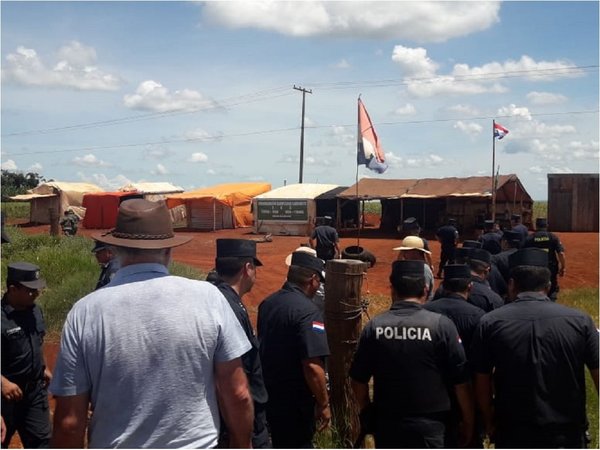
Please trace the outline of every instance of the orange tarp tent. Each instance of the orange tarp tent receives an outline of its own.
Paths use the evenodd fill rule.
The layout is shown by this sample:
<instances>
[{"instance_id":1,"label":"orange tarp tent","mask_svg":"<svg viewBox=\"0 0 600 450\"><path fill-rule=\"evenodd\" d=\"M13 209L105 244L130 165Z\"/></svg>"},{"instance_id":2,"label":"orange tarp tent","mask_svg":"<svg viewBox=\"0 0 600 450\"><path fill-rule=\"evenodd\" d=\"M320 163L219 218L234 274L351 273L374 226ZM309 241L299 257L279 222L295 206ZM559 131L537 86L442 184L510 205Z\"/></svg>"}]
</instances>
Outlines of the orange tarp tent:
<instances>
[{"instance_id":1,"label":"orange tarp tent","mask_svg":"<svg viewBox=\"0 0 600 450\"><path fill-rule=\"evenodd\" d=\"M253 225L253 215L251 209L252 199L257 195L271 190L271 184L265 183L246 182L248 183L227 183L178 194L168 195L166 199L167 205L170 209L184 204L186 208L187 222L189 228L212 230L227 228L248 227Z\"/></svg>"},{"instance_id":2,"label":"orange tarp tent","mask_svg":"<svg viewBox=\"0 0 600 450\"><path fill-rule=\"evenodd\" d=\"M94 193L89 193L84 195L82 205L87 210L83 222L83 226L88 229L100 229L115 228L119 206L122 201L133 198L141 198L144 196L135 192L98 192Z\"/></svg>"}]
</instances>

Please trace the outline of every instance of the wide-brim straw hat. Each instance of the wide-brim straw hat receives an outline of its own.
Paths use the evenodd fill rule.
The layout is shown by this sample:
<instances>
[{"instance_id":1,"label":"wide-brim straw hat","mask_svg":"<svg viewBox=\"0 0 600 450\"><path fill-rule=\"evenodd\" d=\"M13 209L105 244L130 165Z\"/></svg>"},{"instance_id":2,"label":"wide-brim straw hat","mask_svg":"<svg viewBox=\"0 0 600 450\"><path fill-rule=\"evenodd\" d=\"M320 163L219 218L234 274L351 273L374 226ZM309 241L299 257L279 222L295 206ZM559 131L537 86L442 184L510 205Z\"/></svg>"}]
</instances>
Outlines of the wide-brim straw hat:
<instances>
[{"instance_id":1,"label":"wide-brim straw hat","mask_svg":"<svg viewBox=\"0 0 600 450\"><path fill-rule=\"evenodd\" d=\"M187 236L176 236L173 231L171 216L164 201L154 202L143 199L130 199L122 202L119 208L116 226L113 230L107 233L93 235L94 240L113 246L141 249L161 249L175 247L189 242L192 238Z\"/></svg>"},{"instance_id":2,"label":"wide-brim straw hat","mask_svg":"<svg viewBox=\"0 0 600 450\"><path fill-rule=\"evenodd\" d=\"M304 252L311 255L315 257L317 256L317 254L316 250L306 246L301 246L297 248L296 248L293 253L290 253L285 259L285 263L288 267L289 266L291 265L292 257L294 252Z\"/></svg>"},{"instance_id":3,"label":"wide-brim straw hat","mask_svg":"<svg viewBox=\"0 0 600 450\"><path fill-rule=\"evenodd\" d=\"M425 249L423 240L419 237L415 236L408 236L403 239L401 246L393 248L394 251L418 250L422 252L427 254L431 254L431 252Z\"/></svg>"}]
</instances>

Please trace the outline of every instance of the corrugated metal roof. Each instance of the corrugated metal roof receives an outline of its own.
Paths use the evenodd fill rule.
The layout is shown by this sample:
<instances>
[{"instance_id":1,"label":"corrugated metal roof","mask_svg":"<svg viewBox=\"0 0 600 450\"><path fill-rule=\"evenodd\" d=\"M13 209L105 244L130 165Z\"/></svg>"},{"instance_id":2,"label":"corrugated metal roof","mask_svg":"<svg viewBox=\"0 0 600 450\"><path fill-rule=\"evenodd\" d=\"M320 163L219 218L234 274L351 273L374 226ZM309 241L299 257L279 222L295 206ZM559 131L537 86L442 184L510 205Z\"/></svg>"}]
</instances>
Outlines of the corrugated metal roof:
<instances>
[{"instance_id":1,"label":"corrugated metal roof","mask_svg":"<svg viewBox=\"0 0 600 450\"><path fill-rule=\"evenodd\" d=\"M256 196L257 199L278 199L282 198L287 199L314 199L320 195L339 187L339 185L327 184L320 184L302 183L300 184L293 184L277 188L265 193Z\"/></svg>"},{"instance_id":2,"label":"corrugated metal roof","mask_svg":"<svg viewBox=\"0 0 600 450\"><path fill-rule=\"evenodd\" d=\"M180 187L167 182L142 182L138 183L130 183L125 185L118 189L118 191L137 191L141 194L162 194L183 192L185 190Z\"/></svg>"},{"instance_id":3,"label":"corrugated metal roof","mask_svg":"<svg viewBox=\"0 0 600 450\"><path fill-rule=\"evenodd\" d=\"M463 178L454 177L435 179L436 178L398 180L380 179L361 179L358 184L358 197L363 199L420 198L465 197L491 197L491 190L492 180L491 176L476 176ZM515 174L499 175L497 189L499 190L508 182L519 179ZM355 184L339 194L339 198L356 198L357 187Z\"/></svg>"}]
</instances>

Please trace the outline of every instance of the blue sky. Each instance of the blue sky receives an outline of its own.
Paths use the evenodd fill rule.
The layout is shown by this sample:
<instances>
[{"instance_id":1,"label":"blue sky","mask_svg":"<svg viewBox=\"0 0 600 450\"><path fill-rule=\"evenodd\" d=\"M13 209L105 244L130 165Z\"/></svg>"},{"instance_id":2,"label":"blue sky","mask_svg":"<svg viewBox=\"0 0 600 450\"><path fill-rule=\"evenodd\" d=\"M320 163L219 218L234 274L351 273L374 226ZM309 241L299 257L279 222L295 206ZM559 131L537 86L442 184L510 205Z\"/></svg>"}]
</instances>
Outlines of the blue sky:
<instances>
[{"instance_id":1,"label":"blue sky","mask_svg":"<svg viewBox=\"0 0 600 450\"><path fill-rule=\"evenodd\" d=\"M599 153L598 2L272 2L250 0L235 2L1 2L2 138L2 169L36 172L59 181L88 181L111 191L128 182L167 181L189 190L225 182L266 181L276 187L298 181L302 94L293 85L313 90L307 95L303 181L347 185L355 183L357 98L360 93L384 148L389 168L382 176L360 166L359 177L412 178L490 175L492 163L492 119L509 129L508 137L496 142L496 162L501 174L516 173L534 199L547 199L547 173L598 173Z\"/></svg>"}]
</instances>

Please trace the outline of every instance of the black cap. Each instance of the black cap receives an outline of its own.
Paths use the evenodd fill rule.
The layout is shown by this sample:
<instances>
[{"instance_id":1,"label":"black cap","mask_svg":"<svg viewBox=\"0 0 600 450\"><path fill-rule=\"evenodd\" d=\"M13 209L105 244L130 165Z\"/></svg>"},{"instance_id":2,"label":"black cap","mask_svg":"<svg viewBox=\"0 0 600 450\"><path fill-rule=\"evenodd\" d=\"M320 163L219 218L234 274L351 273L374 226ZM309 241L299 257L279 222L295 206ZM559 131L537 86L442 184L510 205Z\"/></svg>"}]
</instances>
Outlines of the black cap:
<instances>
[{"instance_id":1,"label":"black cap","mask_svg":"<svg viewBox=\"0 0 600 450\"><path fill-rule=\"evenodd\" d=\"M33 264L25 262L16 262L8 265L7 270L7 284L18 283L26 287L33 289L41 289L47 286L44 279L41 278L39 267Z\"/></svg>"},{"instance_id":2,"label":"black cap","mask_svg":"<svg viewBox=\"0 0 600 450\"><path fill-rule=\"evenodd\" d=\"M501 238L507 241L512 242L516 241L520 242L521 240L521 234L518 232L511 230L505 230L503 233Z\"/></svg>"},{"instance_id":3,"label":"black cap","mask_svg":"<svg viewBox=\"0 0 600 450\"><path fill-rule=\"evenodd\" d=\"M462 278L471 279L471 270L469 266L465 264L451 264L444 266L443 272L444 270L444 279L458 279Z\"/></svg>"},{"instance_id":4,"label":"black cap","mask_svg":"<svg viewBox=\"0 0 600 450\"><path fill-rule=\"evenodd\" d=\"M448 220L448 224L456 224L456 222L457 222L455 218L449 218Z\"/></svg>"},{"instance_id":5,"label":"black cap","mask_svg":"<svg viewBox=\"0 0 600 450\"><path fill-rule=\"evenodd\" d=\"M471 253L471 250L475 247L465 247L463 244L463 247L456 248L454 254L455 258L469 258Z\"/></svg>"},{"instance_id":6,"label":"black cap","mask_svg":"<svg viewBox=\"0 0 600 450\"><path fill-rule=\"evenodd\" d=\"M517 214L512 214L511 216L511 220L519 221L521 219L521 215Z\"/></svg>"},{"instance_id":7,"label":"black cap","mask_svg":"<svg viewBox=\"0 0 600 450\"><path fill-rule=\"evenodd\" d=\"M403 223L402 227L406 230L420 228L420 226L416 218L414 217L407 217L403 222Z\"/></svg>"},{"instance_id":8,"label":"black cap","mask_svg":"<svg viewBox=\"0 0 600 450\"><path fill-rule=\"evenodd\" d=\"M108 244L95 240L95 244L91 251L93 253L95 253L106 248L108 248Z\"/></svg>"},{"instance_id":9,"label":"black cap","mask_svg":"<svg viewBox=\"0 0 600 450\"><path fill-rule=\"evenodd\" d=\"M482 242L474 240L465 240L462 245L462 247L467 248L481 248L482 246Z\"/></svg>"},{"instance_id":10,"label":"black cap","mask_svg":"<svg viewBox=\"0 0 600 450\"><path fill-rule=\"evenodd\" d=\"M484 221L484 229L492 229L494 225L495 221L490 219Z\"/></svg>"},{"instance_id":11,"label":"black cap","mask_svg":"<svg viewBox=\"0 0 600 450\"><path fill-rule=\"evenodd\" d=\"M326 280L325 279L325 264L323 260L303 251L292 252L291 265L296 266L302 267L313 270L318 274L322 281Z\"/></svg>"},{"instance_id":12,"label":"black cap","mask_svg":"<svg viewBox=\"0 0 600 450\"><path fill-rule=\"evenodd\" d=\"M545 218L537 218L536 221L536 228L546 228L547 226L547 219Z\"/></svg>"},{"instance_id":13,"label":"black cap","mask_svg":"<svg viewBox=\"0 0 600 450\"><path fill-rule=\"evenodd\" d=\"M244 239L216 239L216 257L219 258L228 257L249 258L253 258L256 266L261 266L263 265L256 256L256 241Z\"/></svg>"},{"instance_id":14,"label":"black cap","mask_svg":"<svg viewBox=\"0 0 600 450\"><path fill-rule=\"evenodd\" d=\"M470 259L473 260L477 260L482 261L488 264L491 264L491 254L489 251L479 248L472 248L470 254Z\"/></svg>"},{"instance_id":15,"label":"black cap","mask_svg":"<svg viewBox=\"0 0 600 450\"><path fill-rule=\"evenodd\" d=\"M548 267L548 253L544 250L537 248L529 247L522 249L518 250L509 256L509 267L512 268L518 266L531 266Z\"/></svg>"},{"instance_id":16,"label":"black cap","mask_svg":"<svg viewBox=\"0 0 600 450\"><path fill-rule=\"evenodd\" d=\"M424 277L424 262L417 260L397 260L392 263L392 270L390 278L393 279L405 276L412 277Z\"/></svg>"}]
</instances>

